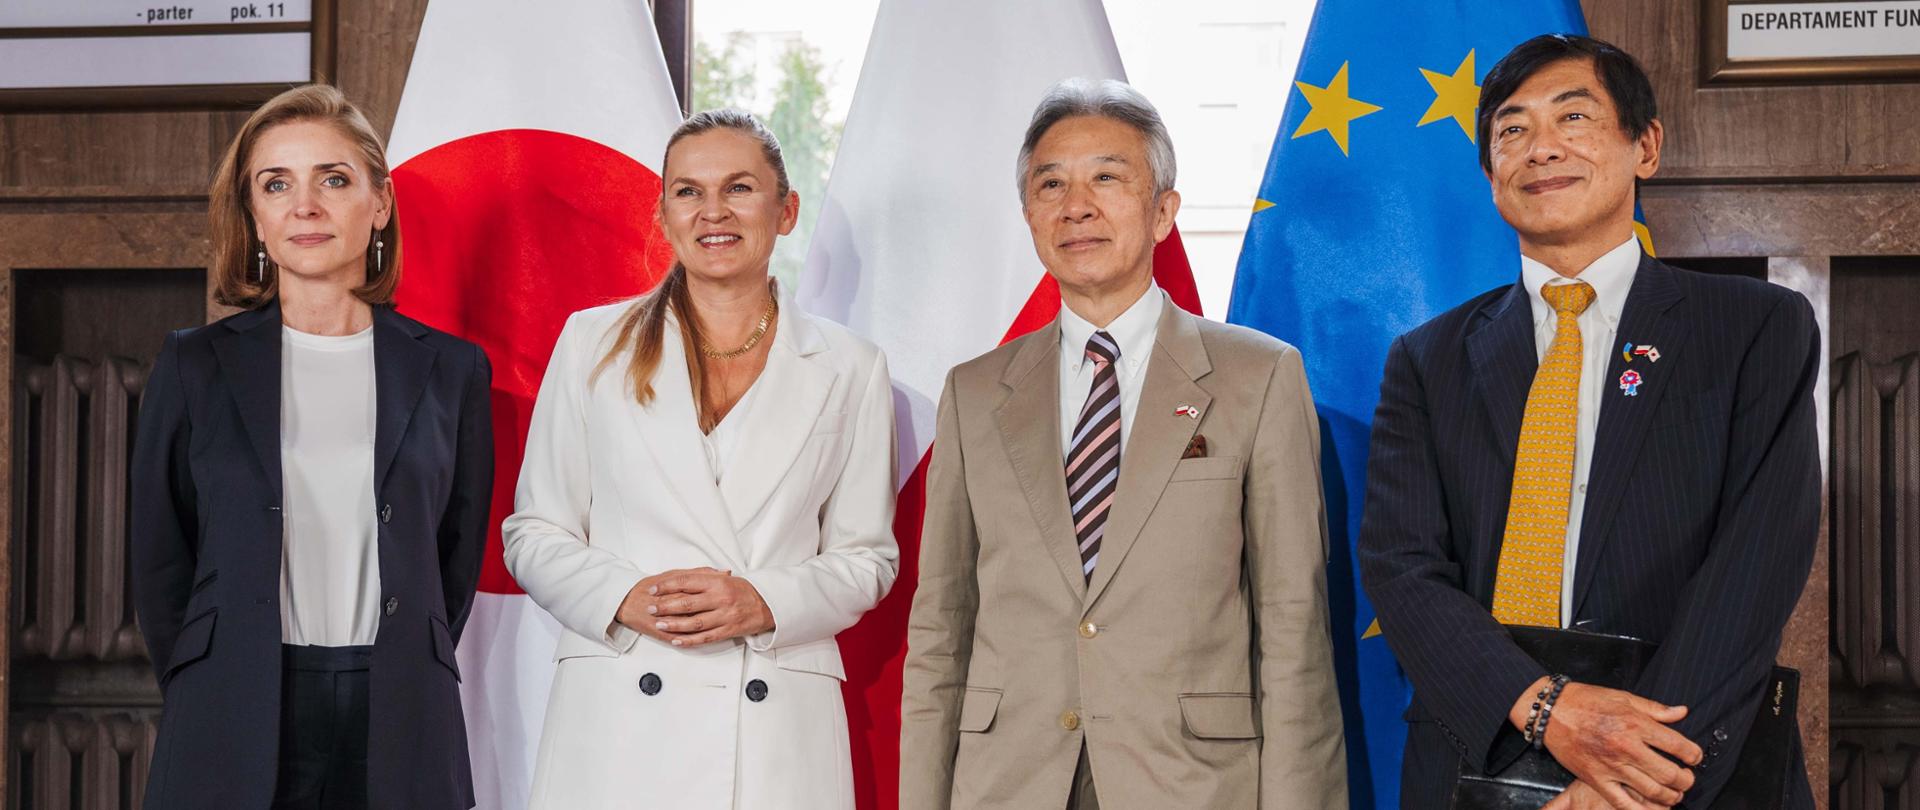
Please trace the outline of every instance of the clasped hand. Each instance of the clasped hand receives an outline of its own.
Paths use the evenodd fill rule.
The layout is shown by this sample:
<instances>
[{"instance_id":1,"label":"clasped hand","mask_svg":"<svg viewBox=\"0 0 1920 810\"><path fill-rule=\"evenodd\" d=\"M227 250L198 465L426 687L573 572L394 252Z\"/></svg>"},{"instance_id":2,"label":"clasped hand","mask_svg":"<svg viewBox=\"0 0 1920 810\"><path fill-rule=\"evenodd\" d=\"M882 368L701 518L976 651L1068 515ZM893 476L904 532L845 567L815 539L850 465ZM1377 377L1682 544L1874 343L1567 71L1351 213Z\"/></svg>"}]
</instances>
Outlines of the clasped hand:
<instances>
[{"instance_id":1,"label":"clasped hand","mask_svg":"<svg viewBox=\"0 0 1920 810\"><path fill-rule=\"evenodd\" d=\"M1699 746L1669 726L1682 720L1689 710L1683 706L1666 706L1624 691L1577 683L1567 684L1553 707L1544 742L1549 753L1580 780L1542 810L1583 810L1588 807L1618 810L1643 810L1676 806L1694 783L1693 767L1700 763L1704 755ZM1544 678L1520 697L1511 717L1516 727L1523 726L1534 694L1544 685Z\"/></svg>"},{"instance_id":2,"label":"clasped hand","mask_svg":"<svg viewBox=\"0 0 1920 810\"><path fill-rule=\"evenodd\" d=\"M641 579L629 592L617 612L615 621L642 634L679 647L693 647L774 630L773 616L759 593L748 580L734 576L729 571L704 568L670 570Z\"/></svg>"}]
</instances>

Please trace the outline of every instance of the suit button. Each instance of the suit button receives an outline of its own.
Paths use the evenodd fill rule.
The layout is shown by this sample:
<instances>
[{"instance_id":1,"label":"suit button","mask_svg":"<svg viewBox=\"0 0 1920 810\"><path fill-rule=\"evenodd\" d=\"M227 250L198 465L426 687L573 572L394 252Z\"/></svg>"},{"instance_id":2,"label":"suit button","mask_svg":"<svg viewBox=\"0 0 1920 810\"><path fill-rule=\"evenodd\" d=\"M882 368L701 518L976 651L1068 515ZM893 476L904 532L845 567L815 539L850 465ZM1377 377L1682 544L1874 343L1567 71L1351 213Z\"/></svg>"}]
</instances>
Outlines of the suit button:
<instances>
[{"instance_id":1,"label":"suit button","mask_svg":"<svg viewBox=\"0 0 1920 810\"><path fill-rule=\"evenodd\" d=\"M1062 713L1059 718L1059 724L1063 729L1071 731L1077 729L1080 724L1080 719L1074 711L1069 710Z\"/></svg>"},{"instance_id":2,"label":"suit button","mask_svg":"<svg viewBox=\"0 0 1920 810\"><path fill-rule=\"evenodd\" d=\"M397 597L390 597L385 604L384 608L386 616L392 616L396 614L399 605Z\"/></svg>"},{"instance_id":3,"label":"suit button","mask_svg":"<svg viewBox=\"0 0 1920 810\"><path fill-rule=\"evenodd\" d=\"M765 700L768 694L768 689L767 685L763 680L757 679L753 679L746 685L745 694L749 700L756 703Z\"/></svg>"},{"instance_id":4,"label":"suit button","mask_svg":"<svg viewBox=\"0 0 1920 810\"><path fill-rule=\"evenodd\" d=\"M638 685L641 691L646 695L650 696L658 694L662 688L662 681L655 673L645 673L639 680Z\"/></svg>"},{"instance_id":5,"label":"suit button","mask_svg":"<svg viewBox=\"0 0 1920 810\"><path fill-rule=\"evenodd\" d=\"M1099 631L1098 627L1092 621L1088 621L1081 624L1078 629L1079 634L1082 638L1091 639L1095 637Z\"/></svg>"},{"instance_id":6,"label":"suit button","mask_svg":"<svg viewBox=\"0 0 1920 810\"><path fill-rule=\"evenodd\" d=\"M392 511L390 503L383 505L380 514L380 519L383 524L391 522L390 521Z\"/></svg>"}]
</instances>

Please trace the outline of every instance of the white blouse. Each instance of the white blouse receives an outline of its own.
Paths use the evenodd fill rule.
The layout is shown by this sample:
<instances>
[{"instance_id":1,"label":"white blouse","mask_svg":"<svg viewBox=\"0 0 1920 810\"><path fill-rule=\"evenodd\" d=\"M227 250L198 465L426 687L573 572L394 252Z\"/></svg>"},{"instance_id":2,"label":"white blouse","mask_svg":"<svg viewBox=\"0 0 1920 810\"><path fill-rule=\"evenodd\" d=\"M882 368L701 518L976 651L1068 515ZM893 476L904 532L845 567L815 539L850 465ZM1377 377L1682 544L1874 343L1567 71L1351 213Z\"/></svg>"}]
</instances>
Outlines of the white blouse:
<instances>
[{"instance_id":1,"label":"white blouse","mask_svg":"<svg viewBox=\"0 0 1920 810\"><path fill-rule=\"evenodd\" d=\"M702 436L702 442L714 482L719 484L738 449L740 442L741 426L752 420L751 412L759 386L757 379L728 412L726 417L708 433Z\"/></svg>"},{"instance_id":2,"label":"white blouse","mask_svg":"<svg viewBox=\"0 0 1920 810\"><path fill-rule=\"evenodd\" d=\"M284 530L281 575L282 638L285 644L329 646L372 645L378 631L380 582L376 514L373 489L376 413L373 328L344 336L315 336L283 326L281 437Z\"/></svg>"}]
</instances>

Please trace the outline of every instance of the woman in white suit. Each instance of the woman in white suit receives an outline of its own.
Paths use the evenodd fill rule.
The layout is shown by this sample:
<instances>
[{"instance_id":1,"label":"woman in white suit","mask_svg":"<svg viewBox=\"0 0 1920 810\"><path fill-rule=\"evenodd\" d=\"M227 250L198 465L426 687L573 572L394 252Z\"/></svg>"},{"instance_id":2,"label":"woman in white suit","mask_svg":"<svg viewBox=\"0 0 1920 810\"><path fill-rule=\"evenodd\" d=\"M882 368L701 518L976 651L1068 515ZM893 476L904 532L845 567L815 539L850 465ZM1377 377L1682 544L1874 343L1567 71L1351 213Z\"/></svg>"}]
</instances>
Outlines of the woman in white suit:
<instances>
[{"instance_id":1,"label":"woman in white suit","mask_svg":"<svg viewBox=\"0 0 1920 810\"><path fill-rule=\"evenodd\" d=\"M883 598L895 578L893 417L889 374L879 349L841 327L797 311L767 276L775 239L792 231L799 210L774 136L748 113L721 109L692 116L669 138L659 221L676 254L676 266L655 290L635 300L574 313L557 342L533 412L513 515L504 522L505 562L524 590L564 626L530 802L535 810L853 808L841 658L834 638Z\"/></svg>"}]
</instances>

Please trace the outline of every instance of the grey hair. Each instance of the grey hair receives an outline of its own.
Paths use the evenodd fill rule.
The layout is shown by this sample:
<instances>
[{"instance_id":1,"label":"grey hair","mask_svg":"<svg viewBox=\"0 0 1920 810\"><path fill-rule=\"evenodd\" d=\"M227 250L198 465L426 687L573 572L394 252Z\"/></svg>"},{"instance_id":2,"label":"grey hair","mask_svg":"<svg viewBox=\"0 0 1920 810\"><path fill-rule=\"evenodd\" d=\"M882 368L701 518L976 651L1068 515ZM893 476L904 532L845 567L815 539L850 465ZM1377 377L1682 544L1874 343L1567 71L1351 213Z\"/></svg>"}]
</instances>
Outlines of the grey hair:
<instances>
[{"instance_id":1,"label":"grey hair","mask_svg":"<svg viewBox=\"0 0 1920 810\"><path fill-rule=\"evenodd\" d=\"M669 155L674 145L684 138L719 129L732 130L756 139L759 143L764 157L776 173L778 195L784 198L791 188L781 146L776 136L752 113L736 107L723 107L693 114L680 124L669 137L665 152ZM664 172L665 160L663 155L662 169Z\"/></svg>"},{"instance_id":2,"label":"grey hair","mask_svg":"<svg viewBox=\"0 0 1920 810\"><path fill-rule=\"evenodd\" d=\"M1158 110L1144 95L1127 83L1111 79L1093 79L1077 77L1063 80L1051 86L1037 106L1026 131L1018 159L1016 185L1024 207L1032 155L1039 140L1054 126L1067 118L1083 116L1096 116L1126 124L1138 132L1145 141L1147 159L1153 180L1153 195L1155 200L1174 187L1176 172L1176 161L1170 137Z\"/></svg>"}]
</instances>

